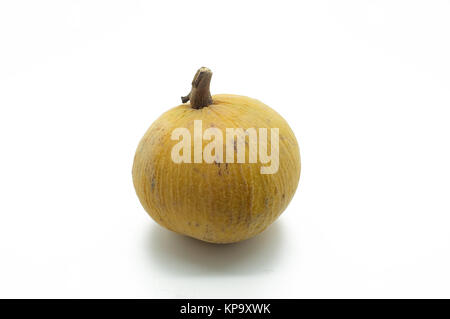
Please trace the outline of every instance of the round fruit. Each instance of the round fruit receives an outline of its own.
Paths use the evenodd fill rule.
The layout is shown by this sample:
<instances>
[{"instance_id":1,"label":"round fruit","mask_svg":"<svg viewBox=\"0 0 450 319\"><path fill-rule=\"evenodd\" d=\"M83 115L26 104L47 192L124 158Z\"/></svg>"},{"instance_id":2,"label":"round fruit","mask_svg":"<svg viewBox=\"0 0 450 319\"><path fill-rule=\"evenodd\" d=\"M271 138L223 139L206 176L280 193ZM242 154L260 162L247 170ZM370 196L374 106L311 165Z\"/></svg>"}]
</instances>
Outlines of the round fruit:
<instances>
[{"instance_id":1,"label":"round fruit","mask_svg":"<svg viewBox=\"0 0 450 319\"><path fill-rule=\"evenodd\" d=\"M182 99L183 104L171 109L162 115L151 125L138 146L133 165L133 182L140 202L151 217L162 226L175 232L213 243L233 243L252 237L266 229L285 209L293 197L299 181L301 165L298 145L292 130L280 115L260 101L243 96L223 94L211 96L209 89L212 72L206 68L201 68L195 75L190 94Z\"/></svg>"}]
</instances>

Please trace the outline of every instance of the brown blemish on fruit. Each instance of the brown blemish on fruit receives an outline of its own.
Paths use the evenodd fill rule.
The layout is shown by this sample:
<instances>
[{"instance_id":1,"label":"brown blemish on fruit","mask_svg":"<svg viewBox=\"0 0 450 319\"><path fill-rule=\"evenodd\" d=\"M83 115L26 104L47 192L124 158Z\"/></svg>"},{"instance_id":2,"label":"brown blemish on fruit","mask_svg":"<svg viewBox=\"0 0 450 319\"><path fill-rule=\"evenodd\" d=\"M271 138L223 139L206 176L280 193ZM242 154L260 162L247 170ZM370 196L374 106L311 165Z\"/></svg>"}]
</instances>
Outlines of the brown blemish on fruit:
<instances>
[{"instance_id":1,"label":"brown blemish on fruit","mask_svg":"<svg viewBox=\"0 0 450 319\"><path fill-rule=\"evenodd\" d=\"M151 190L153 191L155 187L155 177L153 176L151 180Z\"/></svg>"}]
</instances>

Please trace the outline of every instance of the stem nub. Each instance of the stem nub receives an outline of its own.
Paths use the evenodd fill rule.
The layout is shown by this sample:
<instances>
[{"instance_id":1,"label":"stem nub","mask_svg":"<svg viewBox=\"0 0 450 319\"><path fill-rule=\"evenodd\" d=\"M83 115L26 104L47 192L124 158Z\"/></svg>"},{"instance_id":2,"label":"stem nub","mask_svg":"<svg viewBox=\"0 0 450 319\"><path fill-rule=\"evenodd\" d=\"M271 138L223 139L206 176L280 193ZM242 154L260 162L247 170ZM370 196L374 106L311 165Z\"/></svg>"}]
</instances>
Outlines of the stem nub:
<instances>
[{"instance_id":1,"label":"stem nub","mask_svg":"<svg viewBox=\"0 0 450 319\"><path fill-rule=\"evenodd\" d=\"M212 98L210 92L210 83L212 75L211 70L205 67L201 67L196 73L192 82L192 88L190 92L187 96L181 98L183 103L190 101L192 108L196 109L200 109L209 105L213 104Z\"/></svg>"}]
</instances>

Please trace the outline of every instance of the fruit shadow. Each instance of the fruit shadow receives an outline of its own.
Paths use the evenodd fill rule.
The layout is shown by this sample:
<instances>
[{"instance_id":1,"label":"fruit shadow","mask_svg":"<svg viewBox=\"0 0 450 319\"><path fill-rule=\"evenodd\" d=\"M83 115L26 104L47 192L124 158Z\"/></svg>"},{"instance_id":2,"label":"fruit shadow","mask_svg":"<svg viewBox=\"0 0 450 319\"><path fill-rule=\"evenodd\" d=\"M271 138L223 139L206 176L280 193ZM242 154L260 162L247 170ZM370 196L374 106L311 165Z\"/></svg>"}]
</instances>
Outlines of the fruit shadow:
<instances>
[{"instance_id":1,"label":"fruit shadow","mask_svg":"<svg viewBox=\"0 0 450 319\"><path fill-rule=\"evenodd\" d=\"M262 233L250 239L238 243L228 244L213 244L204 242L185 236L180 235L156 226L151 229L145 243L145 247L148 258L152 265L169 274L182 276L191 275L245 275L261 273L270 273L274 270L279 259L283 238L282 223L277 221Z\"/></svg>"}]
</instances>

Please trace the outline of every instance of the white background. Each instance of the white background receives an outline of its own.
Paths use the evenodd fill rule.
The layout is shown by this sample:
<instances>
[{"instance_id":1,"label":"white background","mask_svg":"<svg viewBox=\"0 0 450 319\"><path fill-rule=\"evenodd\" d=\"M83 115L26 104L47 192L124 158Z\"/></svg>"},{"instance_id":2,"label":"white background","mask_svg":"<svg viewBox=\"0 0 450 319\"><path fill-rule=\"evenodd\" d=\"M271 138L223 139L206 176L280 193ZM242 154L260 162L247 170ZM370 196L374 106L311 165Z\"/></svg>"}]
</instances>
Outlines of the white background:
<instances>
[{"instance_id":1,"label":"white background","mask_svg":"<svg viewBox=\"0 0 450 319\"><path fill-rule=\"evenodd\" d=\"M229 1L1 1L0 10L0 297L143 297L150 298L283 297L289 298L344 297L450 297L450 1ZM136 145L150 124L163 112L180 103L180 96L188 93L194 72L203 65L213 69L212 92L240 94L257 98L275 109L288 120L299 141L302 158L302 177L296 195L282 217L263 234L239 244L220 246L207 244L171 233L155 224L140 205L132 185L131 170Z\"/></svg>"}]
</instances>

